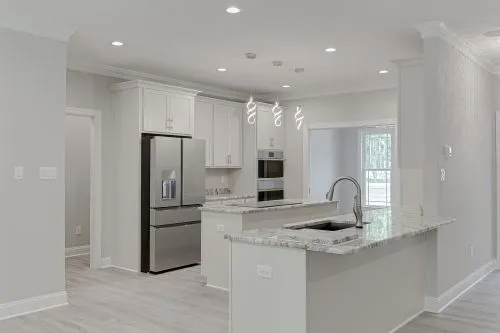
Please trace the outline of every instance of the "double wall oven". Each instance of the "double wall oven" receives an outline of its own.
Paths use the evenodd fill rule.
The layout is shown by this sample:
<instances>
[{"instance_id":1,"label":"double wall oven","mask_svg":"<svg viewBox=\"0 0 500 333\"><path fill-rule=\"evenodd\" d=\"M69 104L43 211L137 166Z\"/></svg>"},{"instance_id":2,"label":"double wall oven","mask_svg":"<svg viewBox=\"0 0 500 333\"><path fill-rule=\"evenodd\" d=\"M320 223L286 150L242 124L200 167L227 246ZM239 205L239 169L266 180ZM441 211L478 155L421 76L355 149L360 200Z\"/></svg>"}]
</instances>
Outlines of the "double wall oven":
<instances>
[{"instance_id":1,"label":"double wall oven","mask_svg":"<svg viewBox=\"0 0 500 333\"><path fill-rule=\"evenodd\" d=\"M258 153L258 167L257 196L258 201L262 201L279 200L284 199L284 183L283 179L284 175L284 164L283 151L260 150Z\"/></svg>"}]
</instances>

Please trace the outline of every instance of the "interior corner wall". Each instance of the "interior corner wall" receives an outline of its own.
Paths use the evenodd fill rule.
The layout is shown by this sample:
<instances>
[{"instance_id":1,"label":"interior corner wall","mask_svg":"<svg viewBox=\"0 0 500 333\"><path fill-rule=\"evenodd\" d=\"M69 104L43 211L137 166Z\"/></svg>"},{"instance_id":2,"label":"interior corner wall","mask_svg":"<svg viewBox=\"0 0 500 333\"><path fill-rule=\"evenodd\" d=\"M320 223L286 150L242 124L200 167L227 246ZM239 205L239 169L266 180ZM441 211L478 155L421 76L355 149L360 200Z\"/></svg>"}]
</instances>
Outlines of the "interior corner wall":
<instances>
[{"instance_id":1,"label":"interior corner wall","mask_svg":"<svg viewBox=\"0 0 500 333\"><path fill-rule=\"evenodd\" d=\"M64 114L66 75L66 43L6 29L0 28L0 45L4 45L0 54L0 232L0 310L3 304L40 296L63 293L65 289L65 237L64 230L65 208ZM57 180L39 180L39 167L57 167ZM24 178L20 180L13 180L14 166L24 166Z\"/></svg>"},{"instance_id":2,"label":"interior corner wall","mask_svg":"<svg viewBox=\"0 0 500 333\"><path fill-rule=\"evenodd\" d=\"M293 114L297 105L303 105L304 125L309 126L313 124L326 123L360 121L386 119L393 119L397 118L398 99L397 89L386 89L365 92L342 94L295 100L291 100L284 103L287 108L285 112L290 113L284 117L285 121L285 135L286 139L285 154L286 161L285 168L285 192L287 198L303 198L303 134L304 126L299 132L296 128L295 121Z\"/></svg>"},{"instance_id":3,"label":"interior corner wall","mask_svg":"<svg viewBox=\"0 0 500 333\"><path fill-rule=\"evenodd\" d=\"M494 210L493 195L495 186L494 179L494 138L495 126L493 93L494 77L476 62L466 55L437 37L424 39L425 77L425 116L424 209L430 209L443 216L452 216L459 220L438 230L437 257L438 294L442 294L493 259L493 247ZM444 158L443 145L452 145L455 154L448 160ZM441 167L446 170L446 182L440 182Z\"/></svg>"},{"instance_id":4,"label":"interior corner wall","mask_svg":"<svg viewBox=\"0 0 500 333\"><path fill-rule=\"evenodd\" d=\"M102 196L103 200L102 205L102 258L110 257L112 245L111 243L113 214L114 207L113 198L113 180L115 172L115 168L114 163L115 159L114 138L114 116L112 110L112 99L110 86L115 83L122 82L123 80L105 76L86 73L71 70L67 70L66 77L66 105L70 107L74 107L101 111L102 115Z\"/></svg>"}]
</instances>

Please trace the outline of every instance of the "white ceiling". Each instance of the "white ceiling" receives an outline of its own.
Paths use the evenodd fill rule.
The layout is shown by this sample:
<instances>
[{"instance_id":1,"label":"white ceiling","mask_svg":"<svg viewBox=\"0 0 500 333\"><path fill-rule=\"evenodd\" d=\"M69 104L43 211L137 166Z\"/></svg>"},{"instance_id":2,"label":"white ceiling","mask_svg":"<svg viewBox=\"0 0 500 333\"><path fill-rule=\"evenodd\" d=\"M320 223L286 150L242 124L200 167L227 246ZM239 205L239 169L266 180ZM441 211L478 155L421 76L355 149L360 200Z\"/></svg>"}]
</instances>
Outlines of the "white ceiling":
<instances>
[{"instance_id":1,"label":"white ceiling","mask_svg":"<svg viewBox=\"0 0 500 333\"><path fill-rule=\"evenodd\" d=\"M70 40L68 54L71 61L100 64L242 91L252 91L257 94L277 94L312 95L343 91L353 91L395 86L395 71L383 76L377 73L380 68L393 69L391 60L418 56L421 52L420 36L413 26L424 21L441 21L476 45L489 60L500 59L500 42L480 38L483 32L500 26L500 0L307 0L67 0L0 0L0 25L50 30L62 26L77 30ZM224 11L230 4L242 8L241 14L229 15ZM255 52L259 57L255 60L245 60L244 52ZM126 45L120 48L110 46L112 40L122 40ZM275 68L270 64L274 60L284 60L283 68ZM297 74L290 70L296 67L305 67L305 73ZM332 54L324 52L325 47L335 47L338 51ZM217 67L228 67L227 73L216 72ZM280 88L285 83L293 86L288 89Z\"/></svg>"}]
</instances>

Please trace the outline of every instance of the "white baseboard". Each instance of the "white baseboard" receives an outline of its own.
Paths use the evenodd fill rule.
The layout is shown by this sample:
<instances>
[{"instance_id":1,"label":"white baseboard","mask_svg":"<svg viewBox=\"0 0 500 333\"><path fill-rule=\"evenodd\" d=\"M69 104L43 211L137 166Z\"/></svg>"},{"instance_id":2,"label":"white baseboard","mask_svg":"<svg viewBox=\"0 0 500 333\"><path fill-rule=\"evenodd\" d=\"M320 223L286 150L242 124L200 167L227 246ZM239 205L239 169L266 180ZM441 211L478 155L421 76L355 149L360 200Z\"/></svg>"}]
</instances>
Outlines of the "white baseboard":
<instances>
[{"instance_id":1,"label":"white baseboard","mask_svg":"<svg viewBox=\"0 0 500 333\"><path fill-rule=\"evenodd\" d=\"M90 254L90 245L86 245L84 246L80 246L76 247L66 248L66 258L71 257L86 255Z\"/></svg>"},{"instance_id":2,"label":"white baseboard","mask_svg":"<svg viewBox=\"0 0 500 333\"><path fill-rule=\"evenodd\" d=\"M61 292L21 300L3 304L0 304L0 320L3 320L24 315L49 309L66 305L68 304L68 300L66 292Z\"/></svg>"},{"instance_id":3,"label":"white baseboard","mask_svg":"<svg viewBox=\"0 0 500 333\"><path fill-rule=\"evenodd\" d=\"M494 259L477 270L469 276L454 286L437 298L433 297L426 297L425 302L424 310L428 312L435 313L439 313L443 311L446 307L465 293L475 285L495 270L496 264Z\"/></svg>"},{"instance_id":4,"label":"white baseboard","mask_svg":"<svg viewBox=\"0 0 500 333\"><path fill-rule=\"evenodd\" d=\"M132 269L119 266L115 265L110 265L107 267L109 267L125 271L130 272L139 273L139 271Z\"/></svg>"},{"instance_id":5,"label":"white baseboard","mask_svg":"<svg viewBox=\"0 0 500 333\"><path fill-rule=\"evenodd\" d=\"M211 285L209 284L205 284L206 287L212 288L217 290L226 291L224 292L229 292L229 289L227 288L216 286Z\"/></svg>"},{"instance_id":6,"label":"white baseboard","mask_svg":"<svg viewBox=\"0 0 500 333\"><path fill-rule=\"evenodd\" d=\"M105 258L101 258L100 268L106 268L111 266L111 257L107 257Z\"/></svg>"},{"instance_id":7,"label":"white baseboard","mask_svg":"<svg viewBox=\"0 0 500 333\"><path fill-rule=\"evenodd\" d=\"M391 333L395 333L405 326L410 322L422 314L424 311L422 310L413 315L407 319L402 323L390 331L388 332Z\"/></svg>"}]
</instances>

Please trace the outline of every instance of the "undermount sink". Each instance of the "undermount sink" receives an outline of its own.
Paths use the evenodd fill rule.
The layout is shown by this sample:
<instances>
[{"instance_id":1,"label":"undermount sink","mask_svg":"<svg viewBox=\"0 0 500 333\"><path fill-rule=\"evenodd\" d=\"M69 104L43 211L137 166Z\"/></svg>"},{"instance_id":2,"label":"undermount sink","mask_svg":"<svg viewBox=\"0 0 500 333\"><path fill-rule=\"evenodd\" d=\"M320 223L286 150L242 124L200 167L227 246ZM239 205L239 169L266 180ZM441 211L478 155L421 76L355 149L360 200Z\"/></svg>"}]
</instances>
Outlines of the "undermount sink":
<instances>
[{"instance_id":1,"label":"undermount sink","mask_svg":"<svg viewBox=\"0 0 500 333\"><path fill-rule=\"evenodd\" d=\"M332 221L325 221L325 222L307 226L293 227L291 229L299 230L300 229L311 229L327 231L337 231L349 228L354 228L356 224L352 223L343 223Z\"/></svg>"}]
</instances>

